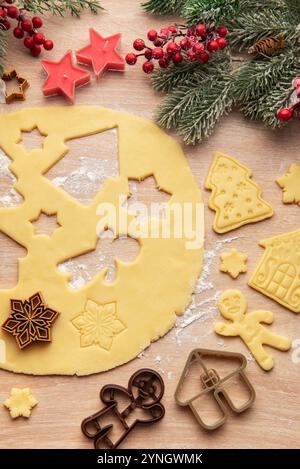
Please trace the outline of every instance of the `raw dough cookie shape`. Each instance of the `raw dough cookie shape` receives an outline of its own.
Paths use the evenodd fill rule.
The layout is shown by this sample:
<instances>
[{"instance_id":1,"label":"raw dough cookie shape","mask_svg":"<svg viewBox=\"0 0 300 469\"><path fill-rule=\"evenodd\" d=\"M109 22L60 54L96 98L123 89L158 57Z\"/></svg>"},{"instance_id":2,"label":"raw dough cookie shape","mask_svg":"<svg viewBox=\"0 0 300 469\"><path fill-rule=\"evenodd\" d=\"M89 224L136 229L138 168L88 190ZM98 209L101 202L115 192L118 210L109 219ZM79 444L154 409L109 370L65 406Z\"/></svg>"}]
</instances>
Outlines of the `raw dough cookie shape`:
<instances>
[{"instance_id":1,"label":"raw dough cookie shape","mask_svg":"<svg viewBox=\"0 0 300 469\"><path fill-rule=\"evenodd\" d=\"M31 410L39 403L32 394L29 388L18 389L20 388L12 388L10 396L4 403L4 405L10 412L11 417L14 418L22 417L29 418L31 414Z\"/></svg>"},{"instance_id":2,"label":"raw dough cookie shape","mask_svg":"<svg viewBox=\"0 0 300 469\"><path fill-rule=\"evenodd\" d=\"M300 230L290 232L260 241L259 245L265 248L265 252L249 282L250 286L287 308L296 313L300 313Z\"/></svg>"},{"instance_id":3,"label":"raw dough cookie shape","mask_svg":"<svg viewBox=\"0 0 300 469\"><path fill-rule=\"evenodd\" d=\"M214 231L221 234L225 233L240 227L246 224L260 221L273 216L273 207L261 197L261 188L251 179L252 171L232 157L219 152L216 152L205 184L205 188L213 192L209 200L209 207L216 212L213 227Z\"/></svg>"},{"instance_id":4,"label":"raw dough cookie shape","mask_svg":"<svg viewBox=\"0 0 300 469\"><path fill-rule=\"evenodd\" d=\"M226 252L221 254L220 258L221 260L220 271L228 274L234 279L238 277L240 273L244 273L247 272L247 268L246 264L248 256L243 254L239 252L233 248L230 252Z\"/></svg>"},{"instance_id":5,"label":"raw dough cookie shape","mask_svg":"<svg viewBox=\"0 0 300 469\"><path fill-rule=\"evenodd\" d=\"M282 351L286 351L290 349L292 343L290 339L277 335L270 331L265 327L261 325L261 322L268 324L272 324L274 319L273 313L269 311L259 310L247 313L247 301L243 294L238 290L227 290L221 296L218 303L220 314L225 318L233 322L229 324L223 323L217 323L215 326L215 332L223 336L239 336L245 343L260 366L267 371L273 368L274 364L274 359L272 355L265 351L263 344L267 345Z\"/></svg>"},{"instance_id":6,"label":"raw dough cookie shape","mask_svg":"<svg viewBox=\"0 0 300 469\"><path fill-rule=\"evenodd\" d=\"M51 343L36 343L21 351L13 336L1 329L0 340L5 341L6 359L0 366L10 371L37 374L74 374L83 375L107 370L127 362L135 357L153 341L162 336L174 326L178 314L182 314L190 302L193 289L202 268L204 229L203 206L201 194L181 148L176 141L151 122L129 114L96 107L74 106L25 109L19 112L0 115L0 147L12 161L10 169L17 178L15 188L24 198L23 203L15 207L0 208L0 230L27 249L27 255L19 260L19 278L16 286L8 290L0 290L0 324L4 324L10 313L10 298L26 299L38 291L42 293L45 303L60 314L53 326ZM122 262L116 257L116 279L109 284L105 279L107 269L101 270L83 286L75 291L69 285L70 274L59 270L57 266L65 261L95 249L97 242L101 243L95 227L105 224L106 216L96 211L101 203L110 204L130 223L134 218L120 202L119 197L130 197L129 180L141 180L151 175L154 177L158 188L169 194L168 205L175 204L183 209L185 203L191 203L193 219L198 216L200 229L199 244L192 249L188 243L194 240L189 233L178 239L172 224L170 238L163 237L164 219L150 219L138 222L142 233L145 221L153 222L158 237L136 236L140 246L139 254L133 262ZM43 175L68 152L68 140L106 131L117 128L118 140L119 175L113 178L108 177L88 206L84 205L61 188L56 186ZM78 330L80 315L84 314L89 299L100 308L109 308L108 329L90 337L86 334L88 327L84 322ZM52 236L36 235L32 221L37 219L41 211L47 214L56 214L60 227L53 232ZM45 137L42 148L28 150L20 143L22 131L30 131L36 127ZM116 239L125 234L118 225L114 234Z\"/></svg>"},{"instance_id":7,"label":"raw dough cookie shape","mask_svg":"<svg viewBox=\"0 0 300 469\"><path fill-rule=\"evenodd\" d=\"M300 165L293 163L289 168L286 174L278 178L276 181L283 191L283 203L288 204L295 203L300 205Z\"/></svg>"}]
</instances>

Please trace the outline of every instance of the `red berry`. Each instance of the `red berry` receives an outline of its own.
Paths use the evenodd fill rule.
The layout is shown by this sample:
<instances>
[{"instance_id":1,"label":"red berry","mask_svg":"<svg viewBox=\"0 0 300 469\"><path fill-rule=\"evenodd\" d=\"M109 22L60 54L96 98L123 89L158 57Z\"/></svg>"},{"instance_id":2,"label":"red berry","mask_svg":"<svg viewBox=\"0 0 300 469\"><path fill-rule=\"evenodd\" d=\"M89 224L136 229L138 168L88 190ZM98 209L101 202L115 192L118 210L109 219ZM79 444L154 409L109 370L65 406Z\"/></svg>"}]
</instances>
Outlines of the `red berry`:
<instances>
[{"instance_id":1,"label":"red berry","mask_svg":"<svg viewBox=\"0 0 300 469\"><path fill-rule=\"evenodd\" d=\"M176 52L173 57L173 59L172 57L174 63L178 63L182 62L183 58L182 54L180 52Z\"/></svg>"},{"instance_id":2,"label":"red berry","mask_svg":"<svg viewBox=\"0 0 300 469\"><path fill-rule=\"evenodd\" d=\"M197 42L197 38L194 36L190 36L189 39L190 43L193 44L196 42Z\"/></svg>"},{"instance_id":3,"label":"red berry","mask_svg":"<svg viewBox=\"0 0 300 469\"><path fill-rule=\"evenodd\" d=\"M32 55L35 57L38 57L39 56L41 52L41 48L40 45L34 44L33 45L30 50Z\"/></svg>"},{"instance_id":4,"label":"red berry","mask_svg":"<svg viewBox=\"0 0 300 469\"><path fill-rule=\"evenodd\" d=\"M7 9L7 15L11 18L17 18L19 15L19 11L17 7L13 6L9 6Z\"/></svg>"},{"instance_id":5,"label":"red berry","mask_svg":"<svg viewBox=\"0 0 300 469\"><path fill-rule=\"evenodd\" d=\"M217 32L220 37L225 37L227 35L228 31L228 29L224 26L220 26L217 28Z\"/></svg>"},{"instance_id":6,"label":"red berry","mask_svg":"<svg viewBox=\"0 0 300 469\"><path fill-rule=\"evenodd\" d=\"M293 81L292 84L293 88L295 88L295 89L300 87L300 77L296 77Z\"/></svg>"},{"instance_id":7,"label":"red berry","mask_svg":"<svg viewBox=\"0 0 300 469\"><path fill-rule=\"evenodd\" d=\"M35 33L33 36L34 43L38 45L42 45L44 43L45 39L44 35L41 33Z\"/></svg>"},{"instance_id":8,"label":"red berry","mask_svg":"<svg viewBox=\"0 0 300 469\"><path fill-rule=\"evenodd\" d=\"M168 31L171 33L177 33L177 27L174 25L172 25L168 27Z\"/></svg>"},{"instance_id":9,"label":"red berry","mask_svg":"<svg viewBox=\"0 0 300 469\"><path fill-rule=\"evenodd\" d=\"M29 49L31 49L31 48L33 45L33 38L31 36L27 36L26 38L25 36L24 42L24 46Z\"/></svg>"},{"instance_id":10,"label":"red berry","mask_svg":"<svg viewBox=\"0 0 300 469\"><path fill-rule=\"evenodd\" d=\"M189 49L191 45L189 38L185 37L186 38L181 39L180 44L181 48L185 49Z\"/></svg>"},{"instance_id":11,"label":"red berry","mask_svg":"<svg viewBox=\"0 0 300 469\"><path fill-rule=\"evenodd\" d=\"M31 21L27 19L26 21L26 19L21 22L21 29L22 27L23 31L30 32L32 31L32 23Z\"/></svg>"},{"instance_id":12,"label":"red berry","mask_svg":"<svg viewBox=\"0 0 300 469\"><path fill-rule=\"evenodd\" d=\"M4 9L0 9L0 17L5 17L6 15L6 11Z\"/></svg>"},{"instance_id":13,"label":"red berry","mask_svg":"<svg viewBox=\"0 0 300 469\"><path fill-rule=\"evenodd\" d=\"M203 43L197 43L199 42L195 43L193 47L193 51L197 54L198 54L202 53L205 49L205 47Z\"/></svg>"},{"instance_id":14,"label":"red berry","mask_svg":"<svg viewBox=\"0 0 300 469\"><path fill-rule=\"evenodd\" d=\"M180 50L180 46L176 43L174 42L170 42L167 46L167 52L170 53L175 53Z\"/></svg>"},{"instance_id":15,"label":"red berry","mask_svg":"<svg viewBox=\"0 0 300 469\"><path fill-rule=\"evenodd\" d=\"M157 47L158 47L162 46L163 42L161 39L157 38L154 42L154 46Z\"/></svg>"},{"instance_id":16,"label":"red berry","mask_svg":"<svg viewBox=\"0 0 300 469\"><path fill-rule=\"evenodd\" d=\"M158 62L160 67L163 68L167 68L169 64L169 62L167 58L160 58Z\"/></svg>"},{"instance_id":17,"label":"red berry","mask_svg":"<svg viewBox=\"0 0 300 469\"><path fill-rule=\"evenodd\" d=\"M207 43L207 47L208 51L213 52L217 51L219 49L219 45L217 41L216 40L212 40Z\"/></svg>"},{"instance_id":18,"label":"red berry","mask_svg":"<svg viewBox=\"0 0 300 469\"><path fill-rule=\"evenodd\" d=\"M148 61L143 64L143 71L148 74L152 72L154 68L154 64L152 62Z\"/></svg>"},{"instance_id":19,"label":"red berry","mask_svg":"<svg viewBox=\"0 0 300 469\"><path fill-rule=\"evenodd\" d=\"M158 35L157 31L155 30L149 30L147 34L148 39L151 41L155 41Z\"/></svg>"},{"instance_id":20,"label":"red berry","mask_svg":"<svg viewBox=\"0 0 300 469\"><path fill-rule=\"evenodd\" d=\"M32 18L32 23L34 28L39 29L43 25L43 21L42 20L39 16L36 16Z\"/></svg>"},{"instance_id":21,"label":"red berry","mask_svg":"<svg viewBox=\"0 0 300 469\"><path fill-rule=\"evenodd\" d=\"M199 36L204 36L206 32L206 28L204 24L198 24L195 29L196 35Z\"/></svg>"},{"instance_id":22,"label":"red berry","mask_svg":"<svg viewBox=\"0 0 300 469\"><path fill-rule=\"evenodd\" d=\"M159 59L163 57L164 53L163 49L159 47L155 47L157 48L153 48L152 53L152 57L155 59Z\"/></svg>"},{"instance_id":23,"label":"red berry","mask_svg":"<svg viewBox=\"0 0 300 469\"><path fill-rule=\"evenodd\" d=\"M2 20L1 25L4 30L9 30L11 26L10 20L9 22L7 19L3 19L5 20Z\"/></svg>"},{"instance_id":24,"label":"red berry","mask_svg":"<svg viewBox=\"0 0 300 469\"><path fill-rule=\"evenodd\" d=\"M22 28L18 27L15 27L13 31L14 36L19 39L23 38L24 34L24 30L23 32Z\"/></svg>"},{"instance_id":25,"label":"red berry","mask_svg":"<svg viewBox=\"0 0 300 469\"><path fill-rule=\"evenodd\" d=\"M195 28L188 28L187 32L187 36L194 36L195 34Z\"/></svg>"},{"instance_id":26,"label":"red berry","mask_svg":"<svg viewBox=\"0 0 300 469\"><path fill-rule=\"evenodd\" d=\"M170 34L168 29L166 28L164 28L160 30L160 36L164 38L167 38L169 35Z\"/></svg>"},{"instance_id":27,"label":"red berry","mask_svg":"<svg viewBox=\"0 0 300 469\"><path fill-rule=\"evenodd\" d=\"M7 5L8 4L10 4L14 3L15 0L6 0Z\"/></svg>"},{"instance_id":28,"label":"red berry","mask_svg":"<svg viewBox=\"0 0 300 469\"><path fill-rule=\"evenodd\" d=\"M222 49L226 48L227 44L227 42L225 38L221 37L219 38L216 39L216 40L220 49Z\"/></svg>"},{"instance_id":29,"label":"red berry","mask_svg":"<svg viewBox=\"0 0 300 469\"><path fill-rule=\"evenodd\" d=\"M145 57L148 61L149 60L152 58L152 50L150 49L146 49L145 52Z\"/></svg>"},{"instance_id":30,"label":"red berry","mask_svg":"<svg viewBox=\"0 0 300 469\"><path fill-rule=\"evenodd\" d=\"M145 43L143 39L137 39L133 42L133 46L135 50L140 51L144 49L145 45Z\"/></svg>"},{"instance_id":31,"label":"red berry","mask_svg":"<svg viewBox=\"0 0 300 469\"><path fill-rule=\"evenodd\" d=\"M289 121L293 116L293 111L291 109L287 108L282 108L277 112L277 116L280 121Z\"/></svg>"},{"instance_id":32,"label":"red berry","mask_svg":"<svg viewBox=\"0 0 300 469\"><path fill-rule=\"evenodd\" d=\"M199 61L202 63L205 63L209 61L210 57L208 53L206 52L202 52L204 53L201 53L199 57Z\"/></svg>"},{"instance_id":33,"label":"red berry","mask_svg":"<svg viewBox=\"0 0 300 469\"><path fill-rule=\"evenodd\" d=\"M137 62L137 58L136 54L132 53L128 53L125 58L126 61L128 65L133 65Z\"/></svg>"},{"instance_id":34,"label":"red berry","mask_svg":"<svg viewBox=\"0 0 300 469\"><path fill-rule=\"evenodd\" d=\"M190 51L188 51L187 55L189 60L191 61L195 61L196 60L196 56L195 51L194 53L191 49Z\"/></svg>"},{"instance_id":35,"label":"red berry","mask_svg":"<svg viewBox=\"0 0 300 469\"><path fill-rule=\"evenodd\" d=\"M53 49L54 45L53 41L48 39L49 40L45 40L43 44L44 49L48 51Z\"/></svg>"}]
</instances>

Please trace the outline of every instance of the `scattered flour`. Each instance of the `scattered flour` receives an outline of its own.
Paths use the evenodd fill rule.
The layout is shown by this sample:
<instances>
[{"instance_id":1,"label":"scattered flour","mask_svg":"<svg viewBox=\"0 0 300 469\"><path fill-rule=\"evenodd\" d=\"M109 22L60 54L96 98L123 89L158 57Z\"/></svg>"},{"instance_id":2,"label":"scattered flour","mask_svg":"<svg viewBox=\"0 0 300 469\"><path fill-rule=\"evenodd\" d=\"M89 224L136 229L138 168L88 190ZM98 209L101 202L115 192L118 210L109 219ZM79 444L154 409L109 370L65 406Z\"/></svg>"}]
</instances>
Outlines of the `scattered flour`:
<instances>
[{"instance_id":1,"label":"scattered flour","mask_svg":"<svg viewBox=\"0 0 300 469\"><path fill-rule=\"evenodd\" d=\"M18 205L22 203L23 199L19 193L13 187L16 181L16 178L8 168L8 167L12 162L0 148L0 178L1 182L0 193L0 206L5 207L13 207ZM3 183L6 179L8 183L8 187ZM2 190L3 186L5 188L4 193Z\"/></svg>"}]
</instances>

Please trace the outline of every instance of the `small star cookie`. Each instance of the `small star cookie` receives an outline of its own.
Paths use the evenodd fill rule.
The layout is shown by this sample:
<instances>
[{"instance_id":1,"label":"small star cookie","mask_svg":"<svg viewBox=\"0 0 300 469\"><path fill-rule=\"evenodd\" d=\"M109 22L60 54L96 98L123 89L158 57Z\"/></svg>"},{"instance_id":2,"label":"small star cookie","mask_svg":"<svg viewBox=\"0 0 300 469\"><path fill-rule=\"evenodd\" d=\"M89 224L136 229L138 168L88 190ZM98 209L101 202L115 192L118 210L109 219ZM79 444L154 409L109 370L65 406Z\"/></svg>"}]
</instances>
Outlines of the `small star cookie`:
<instances>
[{"instance_id":1,"label":"small star cookie","mask_svg":"<svg viewBox=\"0 0 300 469\"><path fill-rule=\"evenodd\" d=\"M28 418L30 417L32 408L37 405L38 402L32 394L30 388L17 389L19 388L12 388L11 391L10 397L4 402L4 406L10 411L10 414L13 419L21 416Z\"/></svg>"},{"instance_id":2,"label":"small star cookie","mask_svg":"<svg viewBox=\"0 0 300 469\"><path fill-rule=\"evenodd\" d=\"M283 203L287 204L291 203L295 203L300 205L300 165L293 163L289 168L285 175L279 177L276 181L278 185L282 188L283 192Z\"/></svg>"},{"instance_id":3,"label":"small star cookie","mask_svg":"<svg viewBox=\"0 0 300 469\"><path fill-rule=\"evenodd\" d=\"M240 273L245 273L247 270L246 261L247 263L248 256L240 253L235 249L233 249L229 252L223 253L220 257L221 261L220 270L222 272L228 273L232 278L237 278Z\"/></svg>"}]
</instances>

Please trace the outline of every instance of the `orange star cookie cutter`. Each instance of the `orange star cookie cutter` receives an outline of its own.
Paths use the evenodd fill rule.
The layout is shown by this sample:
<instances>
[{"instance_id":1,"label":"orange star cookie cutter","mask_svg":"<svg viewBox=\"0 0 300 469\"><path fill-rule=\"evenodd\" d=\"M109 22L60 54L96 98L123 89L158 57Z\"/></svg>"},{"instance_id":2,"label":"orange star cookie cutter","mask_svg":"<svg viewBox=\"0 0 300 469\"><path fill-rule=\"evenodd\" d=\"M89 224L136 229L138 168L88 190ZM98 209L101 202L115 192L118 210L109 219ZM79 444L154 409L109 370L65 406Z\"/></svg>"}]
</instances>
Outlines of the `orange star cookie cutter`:
<instances>
[{"instance_id":1,"label":"orange star cookie cutter","mask_svg":"<svg viewBox=\"0 0 300 469\"><path fill-rule=\"evenodd\" d=\"M10 93L5 92L5 100L6 104L9 104L16 100L25 100L26 96L26 91L29 87L30 85L28 81L24 78L19 75L16 70L11 70L13 71L3 73L2 78L3 82L7 82L15 80L18 84L18 91L13 91Z\"/></svg>"},{"instance_id":2,"label":"orange star cookie cutter","mask_svg":"<svg viewBox=\"0 0 300 469\"><path fill-rule=\"evenodd\" d=\"M256 395L253 387L246 375L245 370L247 364L247 360L242 354L233 352L228 352L217 350L203 349L199 348L192 351L188 358L183 371L176 388L174 397L176 402L179 406L190 408L200 426L207 430L214 430L224 424L228 417L228 413L224 400L231 410L236 413L242 413L253 404ZM199 390L189 398L180 397L185 383L192 367L196 365L200 368L200 376L198 376ZM205 398L209 397L216 402L221 415L211 422L205 421L204 415L201 411L201 398ZM238 377L246 388L248 393L248 398L238 406L232 400L228 391L230 384L235 386ZM221 376L221 371L210 367L210 359L228 362L233 361L238 363L233 370L227 372Z\"/></svg>"}]
</instances>

